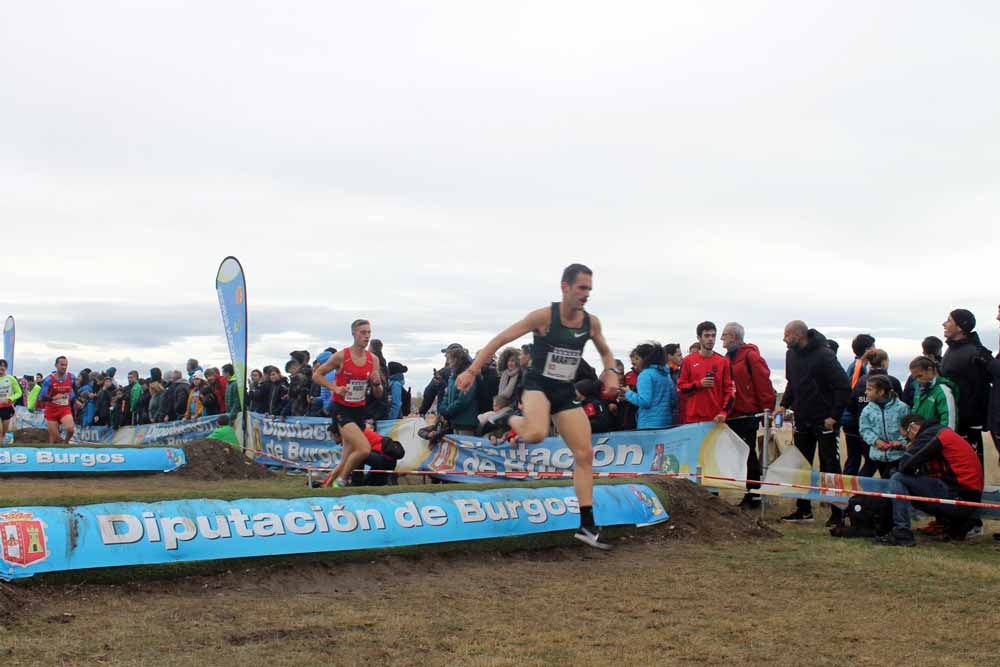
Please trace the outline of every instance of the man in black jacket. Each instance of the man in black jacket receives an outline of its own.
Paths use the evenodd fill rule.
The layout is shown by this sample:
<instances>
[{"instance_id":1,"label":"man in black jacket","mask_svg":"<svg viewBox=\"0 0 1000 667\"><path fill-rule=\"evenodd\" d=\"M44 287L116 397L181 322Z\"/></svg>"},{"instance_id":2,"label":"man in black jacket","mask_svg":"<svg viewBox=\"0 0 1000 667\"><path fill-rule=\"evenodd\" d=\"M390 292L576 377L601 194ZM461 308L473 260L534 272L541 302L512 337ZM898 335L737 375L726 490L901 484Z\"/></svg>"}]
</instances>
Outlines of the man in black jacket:
<instances>
[{"instance_id":1,"label":"man in black jacket","mask_svg":"<svg viewBox=\"0 0 1000 667\"><path fill-rule=\"evenodd\" d=\"M178 369L171 372L172 380L166 389L161 410L165 422L180 420L183 416L187 408L187 400L191 386Z\"/></svg>"},{"instance_id":2,"label":"man in black jacket","mask_svg":"<svg viewBox=\"0 0 1000 667\"><path fill-rule=\"evenodd\" d=\"M782 414L790 407L795 413L794 444L811 465L818 445L821 472L840 474L841 470L837 434L838 421L849 402L851 394L849 379L830 348L824 335L807 327L804 322L796 320L788 323L784 331L784 341L787 346L785 369L787 385L777 412ZM783 521L798 522L813 521L811 501L799 499L794 513L783 517ZM834 505L827 525L832 526L841 523L842 511Z\"/></svg>"},{"instance_id":3,"label":"man in black jacket","mask_svg":"<svg viewBox=\"0 0 1000 667\"><path fill-rule=\"evenodd\" d=\"M988 367L993 354L981 344L978 334L974 332L977 320L969 310L957 309L950 312L943 325L947 348L941 363L940 374L956 383L959 389L957 397L957 433L973 446L981 463L983 462L983 446L982 431L987 422L990 392L990 381Z\"/></svg>"}]
</instances>

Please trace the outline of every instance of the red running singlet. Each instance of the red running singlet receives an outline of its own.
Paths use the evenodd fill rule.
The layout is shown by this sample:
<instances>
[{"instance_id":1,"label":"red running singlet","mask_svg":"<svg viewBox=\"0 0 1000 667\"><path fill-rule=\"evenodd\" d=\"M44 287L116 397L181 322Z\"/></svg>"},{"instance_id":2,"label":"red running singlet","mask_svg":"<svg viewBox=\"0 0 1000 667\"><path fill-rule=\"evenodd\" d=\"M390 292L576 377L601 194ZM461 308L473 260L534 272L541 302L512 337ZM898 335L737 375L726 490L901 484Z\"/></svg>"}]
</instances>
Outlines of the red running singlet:
<instances>
[{"instance_id":1,"label":"red running singlet","mask_svg":"<svg viewBox=\"0 0 1000 667\"><path fill-rule=\"evenodd\" d=\"M363 366L358 366L353 360L350 349L345 349L344 354L344 360L335 377L335 386L340 387L346 386L347 390L344 396L334 393L333 398L334 402L349 407L364 407L366 403L366 397L369 379L374 367L373 356L369 351L365 351L365 362Z\"/></svg>"},{"instance_id":2,"label":"red running singlet","mask_svg":"<svg viewBox=\"0 0 1000 667\"><path fill-rule=\"evenodd\" d=\"M49 421L59 421L64 417L72 414L71 397L73 393L73 376L68 371L61 382L54 373L49 376L50 384L44 409L45 419Z\"/></svg>"}]
</instances>

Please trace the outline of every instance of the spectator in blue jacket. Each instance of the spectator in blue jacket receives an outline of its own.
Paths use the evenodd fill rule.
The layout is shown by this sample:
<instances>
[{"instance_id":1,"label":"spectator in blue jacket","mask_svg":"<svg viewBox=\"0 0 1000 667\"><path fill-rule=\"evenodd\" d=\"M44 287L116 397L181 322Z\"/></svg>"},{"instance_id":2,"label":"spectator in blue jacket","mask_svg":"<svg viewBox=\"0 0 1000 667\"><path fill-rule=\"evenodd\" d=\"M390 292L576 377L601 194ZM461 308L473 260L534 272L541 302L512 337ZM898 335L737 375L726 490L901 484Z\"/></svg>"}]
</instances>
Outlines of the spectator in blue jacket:
<instances>
[{"instance_id":1,"label":"spectator in blue jacket","mask_svg":"<svg viewBox=\"0 0 1000 667\"><path fill-rule=\"evenodd\" d=\"M636 427L640 430L667 428L672 425L674 409L677 403L677 393L669 371L666 367L666 356L663 347L657 343L643 343L635 348L630 355L639 371L635 390L624 391L624 399L638 407Z\"/></svg>"},{"instance_id":2,"label":"spectator in blue jacket","mask_svg":"<svg viewBox=\"0 0 1000 667\"><path fill-rule=\"evenodd\" d=\"M78 375L78 381L80 385L77 389L77 399L81 406L78 421L82 426L93 426L96 413L96 404L95 400L96 392L94 388L89 369L85 369Z\"/></svg>"},{"instance_id":3,"label":"spectator in blue jacket","mask_svg":"<svg viewBox=\"0 0 1000 667\"><path fill-rule=\"evenodd\" d=\"M860 415L860 433L862 438L869 446L868 459L860 471L861 476L872 477L877 470L881 478L888 479L894 471L899 460L903 458L907 441L901 431L900 423L902 418L910 413L910 408L899 399L887 375L873 375L868 377L866 387L868 401Z\"/></svg>"},{"instance_id":4,"label":"spectator in blue jacket","mask_svg":"<svg viewBox=\"0 0 1000 667\"><path fill-rule=\"evenodd\" d=\"M447 355L448 365L450 372L447 387L439 398L438 407L438 414L447 420L451 427L453 432L460 435L474 435L478 426L478 395L480 376L476 374L474 385L465 392L458 390L456 386L456 378L464 372L472 362L471 358L465 348L450 350Z\"/></svg>"},{"instance_id":5,"label":"spectator in blue jacket","mask_svg":"<svg viewBox=\"0 0 1000 667\"><path fill-rule=\"evenodd\" d=\"M408 367L397 362L393 361L388 363L390 403L388 419L393 420L408 416L401 414L405 379L405 373L408 372Z\"/></svg>"},{"instance_id":6,"label":"spectator in blue jacket","mask_svg":"<svg viewBox=\"0 0 1000 667\"><path fill-rule=\"evenodd\" d=\"M332 393L330 389L322 387L319 395L320 411L323 416L329 416L333 414L332 397ZM314 362L314 369L328 361L337 350L331 347L325 349L318 354ZM336 370L330 370L325 376L330 383L334 382L336 374Z\"/></svg>"}]
</instances>

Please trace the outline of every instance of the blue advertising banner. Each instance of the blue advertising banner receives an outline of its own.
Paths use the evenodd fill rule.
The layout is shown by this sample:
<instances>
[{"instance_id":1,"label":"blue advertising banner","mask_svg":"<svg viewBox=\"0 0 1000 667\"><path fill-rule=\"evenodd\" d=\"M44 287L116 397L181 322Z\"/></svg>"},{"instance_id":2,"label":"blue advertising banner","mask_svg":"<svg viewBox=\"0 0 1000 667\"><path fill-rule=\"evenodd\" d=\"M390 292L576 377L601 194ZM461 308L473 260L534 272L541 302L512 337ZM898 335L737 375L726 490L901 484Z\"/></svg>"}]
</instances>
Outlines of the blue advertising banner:
<instances>
[{"instance_id":1,"label":"blue advertising banner","mask_svg":"<svg viewBox=\"0 0 1000 667\"><path fill-rule=\"evenodd\" d=\"M46 425L44 417L44 413L41 409L32 412L23 406L15 406L15 414L12 428L14 431L28 428L46 429Z\"/></svg>"},{"instance_id":2,"label":"blue advertising banner","mask_svg":"<svg viewBox=\"0 0 1000 667\"><path fill-rule=\"evenodd\" d=\"M218 417L214 415L194 419L153 424L139 425L130 428L130 444L139 445L166 445L186 442L197 439L205 438L218 427ZM115 444L119 444L117 438ZM127 429L119 429L123 431Z\"/></svg>"},{"instance_id":3,"label":"blue advertising banner","mask_svg":"<svg viewBox=\"0 0 1000 667\"><path fill-rule=\"evenodd\" d=\"M493 538L576 529L579 523L579 504L570 486L535 488L513 487L500 489L292 499L191 500L150 503L110 503L70 508L38 506L0 509L0 579L26 578L38 573L89 568L396 547ZM655 493L643 484L598 485L595 489L595 517L600 525L652 525L669 517Z\"/></svg>"},{"instance_id":4,"label":"blue advertising banner","mask_svg":"<svg viewBox=\"0 0 1000 667\"><path fill-rule=\"evenodd\" d=\"M71 442L75 444L113 444L115 434L115 430L106 426L77 426L74 432L73 438Z\"/></svg>"},{"instance_id":5,"label":"blue advertising banner","mask_svg":"<svg viewBox=\"0 0 1000 667\"><path fill-rule=\"evenodd\" d=\"M102 448L98 449L78 447L65 448L27 447L0 448L0 474L37 473L150 472L170 472L184 465L186 461L184 452L180 449L168 448Z\"/></svg>"},{"instance_id":6,"label":"blue advertising banner","mask_svg":"<svg viewBox=\"0 0 1000 667\"><path fill-rule=\"evenodd\" d=\"M792 486L775 486L765 485L758 491L763 495L806 499L842 505L846 505L851 494L858 491L878 493L889 493L888 479L843 475L816 471L794 445L785 450L768 468L764 481L776 484L786 484L818 487L841 490L847 493L837 493L815 489L796 488ZM985 487L981 502L1000 504L1000 490L993 487ZM986 518L1000 518L1000 509L980 508L977 515Z\"/></svg>"},{"instance_id":7,"label":"blue advertising banner","mask_svg":"<svg viewBox=\"0 0 1000 667\"><path fill-rule=\"evenodd\" d=\"M256 462L266 465L298 466L305 468L318 468L333 469L339 461L342 447L330 438L327 428L331 422L329 418L309 417L293 417L278 419L251 412L250 417L251 436L247 446L257 452Z\"/></svg>"},{"instance_id":8,"label":"blue advertising banner","mask_svg":"<svg viewBox=\"0 0 1000 667\"><path fill-rule=\"evenodd\" d=\"M124 427L116 430L106 426L77 426L71 443L78 444L153 445L170 445L207 437L218 425L218 416L208 416L195 419ZM42 411L31 412L22 406L17 406L15 410L14 431L27 428L47 428Z\"/></svg>"},{"instance_id":9,"label":"blue advertising banner","mask_svg":"<svg viewBox=\"0 0 1000 667\"><path fill-rule=\"evenodd\" d=\"M13 377L15 374L15 362L14 358L15 350L15 320L13 316L9 316L5 322L3 333L3 358L7 361L8 367L7 373Z\"/></svg>"},{"instance_id":10,"label":"blue advertising banner","mask_svg":"<svg viewBox=\"0 0 1000 667\"><path fill-rule=\"evenodd\" d=\"M703 423L662 430L613 432L593 435L594 467L595 472L672 473L701 473L745 480L748 448L738 436L724 425ZM432 448L417 433L424 421L417 418L378 422L377 431L400 442L406 454L396 467L401 471L461 471L463 475L439 475L448 481L490 483L493 478L470 476L475 473L520 472L560 472L573 470L573 454L560 437L551 437L531 446L520 443L493 445L488 439L469 436L452 436ZM248 447L257 452L257 463L331 469L340 459L340 446L331 440L327 431L328 419L301 417L277 419L251 413L250 420L252 432ZM737 483L713 482L711 486L742 486Z\"/></svg>"},{"instance_id":11,"label":"blue advertising banner","mask_svg":"<svg viewBox=\"0 0 1000 667\"><path fill-rule=\"evenodd\" d=\"M661 430L613 432L593 435L594 472L667 473L701 473L745 480L746 462L749 451L745 443L726 426L712 423L702 423ZM527 446L519 442L501 446L492 445L487 439L467 436L450 436L422 461L421 469L435 471L457 470L466 473L521 472L559 472L573 470L574 455L561 438L550 437L537 444ZM489 478L441 475L450 481L489 482Z\"/></svg>"},{"instance_id":12,"label":"blue advertising banner","mask_svg":"<svg viewBox=\"0 0 1000 667\"><path fill-rule=\"evenodd\" d=\"M216 286L222 319L231 359L234 369L237 386L241 388L239 392L241 412L244 408L247 371L247 309L245 276L240 262L234 257L225 257L220 265L216 279Z\"/></svg>"}]
</instances>

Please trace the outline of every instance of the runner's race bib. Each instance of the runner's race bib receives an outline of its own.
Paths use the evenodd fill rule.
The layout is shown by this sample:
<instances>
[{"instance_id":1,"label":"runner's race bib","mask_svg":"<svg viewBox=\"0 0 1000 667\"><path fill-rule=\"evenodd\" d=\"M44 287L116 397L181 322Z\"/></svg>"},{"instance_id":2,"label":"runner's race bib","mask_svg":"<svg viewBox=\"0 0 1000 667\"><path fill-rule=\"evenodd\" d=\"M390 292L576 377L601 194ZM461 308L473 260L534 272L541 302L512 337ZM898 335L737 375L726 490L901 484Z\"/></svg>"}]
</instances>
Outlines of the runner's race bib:
<instances>
[{"instance_id":1,"label":"runner's race bib","mask_svg":"<svg viewBox=\"0 0 1000 667\"><path fill-rule=\"evenodd\" d=\"M0 402L6 402L10 395L12 394L10 385L9 383L0 384Z\"/></svg>"},{"instance_id":2,"label":"runner's race bib","mask_svg":"<svg viewBox=\"0 0 1000 667\"><path fill-rule=\"evenodd\" d=\"M583 353L579 350L561 348L554 348L548 353L543 376L550 379L561 381L574 381L577 370Z\"/></svg>"},{"instance_id":3,"label":"runner's race bib","mask_svg":"<svg viewBox=\"0 0 1000 667\"><path fill-rule=\"evenodd\" d=\"M349 380L347 385L347 390L345 394L344 399L349 402L360 402L364 401L366 396L368 383L367 380Z\"/></svg>"},{"instance_id":4,"label":"runner's race bib","mask_svg":"<svg viewBox=\"0 0 1000 667\"><path fill-rule=\"evenodd\" d=\"M62 393L55 396L51 399L51 404L59 406L69 406L69 395L66 393Z\"/></svg>"}]
</instances>

